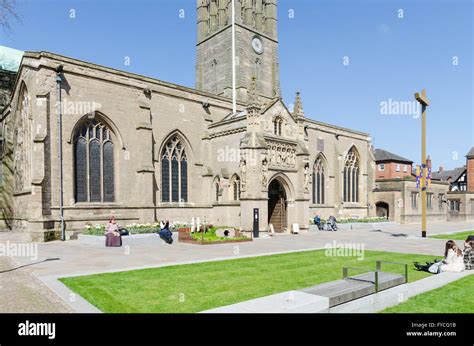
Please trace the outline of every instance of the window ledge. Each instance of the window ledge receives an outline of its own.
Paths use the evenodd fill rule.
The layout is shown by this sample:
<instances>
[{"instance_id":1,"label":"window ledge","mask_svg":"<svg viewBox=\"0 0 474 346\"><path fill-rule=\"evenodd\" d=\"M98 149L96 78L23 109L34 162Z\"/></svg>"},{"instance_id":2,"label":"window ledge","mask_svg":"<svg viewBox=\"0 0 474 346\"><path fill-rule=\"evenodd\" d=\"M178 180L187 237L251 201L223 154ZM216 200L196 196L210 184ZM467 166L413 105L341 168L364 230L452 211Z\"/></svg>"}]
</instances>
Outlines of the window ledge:
<instances>
[{"instance_id":1,"label":"window ledge","mask_svg":"<svg viewBox=\"0 0 474 346\"><path fill-rule=\"evenodd\" d=\"M30 188L26 189L22 189L24 190L14 192L13 195L14 196L16 197L17 196L27 195L32 193L32 189Z\"/></svg>"},{"instance_id":2,"label":"window ledge","mask_svg":"<svg viewBox=\"0 0 474 346\"><path fill-rule=\"evenodd\" d=\"M121 206L121 204L114 202L77 202L72 205L66 206L64 206L65 210L67 208L101 208L114 207Z\"/></svg>"}]
</instances>

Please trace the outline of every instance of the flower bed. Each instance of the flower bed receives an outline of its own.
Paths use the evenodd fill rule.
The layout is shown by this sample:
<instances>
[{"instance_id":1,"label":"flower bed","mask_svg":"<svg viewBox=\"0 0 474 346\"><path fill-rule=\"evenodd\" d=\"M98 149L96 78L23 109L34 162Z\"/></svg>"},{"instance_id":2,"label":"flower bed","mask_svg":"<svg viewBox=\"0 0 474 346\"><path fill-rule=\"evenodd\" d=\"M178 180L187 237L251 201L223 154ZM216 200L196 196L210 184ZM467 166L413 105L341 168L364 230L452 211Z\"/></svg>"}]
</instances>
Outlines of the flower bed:
<instances>
[{"instance_id":1,"label":"flower bed","mask_svg":"<svg viewBox=\"0 0 474 346\"><path fill-rule=\"evenodd\" d=\"M141 234L147 234L156 233L160 231L159 223L154 223L152 224L149 223L145 224L131 224L121 228L128 230L130 235ZM106 226L103 224L99 224L94 226L86 225L86 230L82 233L85 235L102 236L104 235Z\"/></svg>"},{"instance_id":2,"label":"flower bed","mask_svg":"<svg viewBox=\"0 0 474 346\"><path fill-rule=\"evenodd\" d=\"M341 224L356 223L370 223L387 222L389 221L387 217L368 217L364 218L336 218L337 222L337 223ZM314 225L314 218L312 218L308 221L310 225ZM327 220L325 219L321 219L322 224L327 222Z\"/></svg>"},{"instance_id":3,"label":"flower bed","mask_svg":"<svg viewBox=\"0 0 474 346\"><path fill-rule=\"evenodd\" d=\"M192 243L190 244L206 245L228 243L247 242L253 239L241 235L239 231L229 227L215 227L211 226L207 231L203 232L203 229L199 232L191 232L191 227L183 227L178 229L179 235L179 242ZM222 237L216 234L217 229L232 229L235 233L235 237Z\"/></svg>"}]
</instances>

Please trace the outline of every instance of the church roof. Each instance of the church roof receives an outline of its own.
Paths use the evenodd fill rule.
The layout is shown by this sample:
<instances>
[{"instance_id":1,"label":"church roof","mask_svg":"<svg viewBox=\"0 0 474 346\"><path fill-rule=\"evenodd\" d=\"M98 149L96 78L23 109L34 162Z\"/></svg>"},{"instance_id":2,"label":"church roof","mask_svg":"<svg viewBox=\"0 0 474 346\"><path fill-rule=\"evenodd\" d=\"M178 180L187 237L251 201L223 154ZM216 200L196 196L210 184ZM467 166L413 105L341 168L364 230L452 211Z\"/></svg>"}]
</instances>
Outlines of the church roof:
<instances>
[{"instance_id":1,"label":"church roof","mask_svg":"<svg viewBox=\"0 0 474 346\"><path fill-rule=\"evenodd\" d=\"M376 162L383 161L394 161L399 162L408 163L412 164L414 162L411 160L407 159L395 154L385 150L381 149L375 149L374 154L374 155Z\"/></svg>"},{"instance_id":2,"label":"church roof","mask_svg":"<svg viewBox=\"0 0 474 346\"><path fill-rule=\"evenodd\" d=\"M18 50L4 46L0 46L0 69L9 71L13 72L17 72L19 68L21 61L22 57L24 53L23 51Z\"/></svg>"},{"instance_id":3,"label":"church roof","mask_svg":"<svg viewBox=\"0 0 474 346\"><path fill-rule=\"evenodd\" d=\"M194 94L201 97L201 101L204 98L210 101L221 101L220 105L224 104L227 106L231 106L232 101L230 98L208 92L162 80L154 77L150 77L98 64L46 51L25 51L22 58L33 58L38 59L45 58L78 66L92 69L106 73L112 74L138 81L162 86L171 88ZM239 107L245 106L243 102L238 101L237 103Z\"/></svg>"}]
</instances>

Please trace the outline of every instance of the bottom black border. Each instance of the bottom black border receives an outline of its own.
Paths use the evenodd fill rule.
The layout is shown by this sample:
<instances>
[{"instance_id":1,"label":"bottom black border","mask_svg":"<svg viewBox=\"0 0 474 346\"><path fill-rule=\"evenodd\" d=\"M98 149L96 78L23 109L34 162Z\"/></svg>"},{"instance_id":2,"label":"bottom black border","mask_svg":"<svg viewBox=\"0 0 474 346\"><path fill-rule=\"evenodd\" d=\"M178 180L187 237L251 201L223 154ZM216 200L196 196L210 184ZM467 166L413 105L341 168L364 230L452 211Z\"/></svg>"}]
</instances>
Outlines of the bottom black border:
<instances>
[{"instance_id":1,"label":"bottom black border","mask_svg":"<svg viewBox=\"0 0 474 346\"><path fill-rule=\"evenodd\" d=\"M74 345L111 344L132 345L155 344L263 344L362 345L400 345L404 344L431 345L474 345L474 314L274 314L80 314L0 314L0 346L13 345ZM19 336L19 325L26 322L33 323L55 323L55 339L50 339L46 336ZM454 335L440 335L436 333L449 333ZM407 334L421 332L421 335Z\"/></svg>"}]
</instances>

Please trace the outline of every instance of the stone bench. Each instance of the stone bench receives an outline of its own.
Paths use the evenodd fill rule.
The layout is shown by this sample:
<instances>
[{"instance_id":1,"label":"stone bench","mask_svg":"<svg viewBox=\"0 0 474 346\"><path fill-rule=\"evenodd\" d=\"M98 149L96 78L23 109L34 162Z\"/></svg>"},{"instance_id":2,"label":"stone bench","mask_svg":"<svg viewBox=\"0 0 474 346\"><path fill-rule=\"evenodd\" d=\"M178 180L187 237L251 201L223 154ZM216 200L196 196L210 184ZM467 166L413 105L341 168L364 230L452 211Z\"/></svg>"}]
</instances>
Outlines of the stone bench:
<instances>
[{"instance_id":1,"label":"stone bench","mask_svg":"<svg viewBox=\"0 0 474 346\"><path fill-rule=\"evenodd\" d=\"M122 246L151 245L169 245L160 238L158 234L154 233L147 234L137 234L125 236L122 236ZM79 242L81 245L94 246L105 247L105 236L99 236L79 234L78 237ZM173 244L179 242L177 234L173 233Z\"/></svg>"},{"instance_id":2,"label":"stone bench","mask_svg":"<svg viewBox=\"0 0 474 346\"><path fill-rule=\"evenodd\" d=\"M307 288L299 290L301 292L315 295L325 297L329 299L329 307L331 307L361 298L362 297L406 283L406 279L404 275L384 272L378 272L378 290L376 290L375 283L375 272L369 272L363 274L357 275Z\"/></svg>"}]
</instances>

